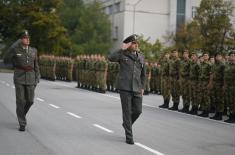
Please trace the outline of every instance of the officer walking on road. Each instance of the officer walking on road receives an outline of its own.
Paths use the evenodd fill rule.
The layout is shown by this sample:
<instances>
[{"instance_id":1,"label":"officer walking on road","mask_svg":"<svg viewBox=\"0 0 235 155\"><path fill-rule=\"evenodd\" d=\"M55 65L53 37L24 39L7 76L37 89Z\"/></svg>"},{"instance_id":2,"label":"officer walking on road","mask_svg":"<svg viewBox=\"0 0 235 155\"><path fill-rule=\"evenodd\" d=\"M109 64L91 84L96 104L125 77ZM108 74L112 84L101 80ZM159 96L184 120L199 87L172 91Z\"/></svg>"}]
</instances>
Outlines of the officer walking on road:
<instances>
[{"instance_id":1,"label":"officer walking on road","mask_svg":"<svg viewBox=\"0 0 235 155\"><path fill-rule=\"evenodd\" d=\"M29 34L26 30L21 33L20 34L21 43L17 46L11 49L8 54L9 54L13 64L14 68L14 79L16 98L16 112L18 119L20 127L19 126L19 131L25 131L25 128L27 123L26 119L26 115L28 112L34 101L34 93L36 86L39 81L40 76L36 49L29 46L30 42Z\"/></svg>"},{"instance_id":2,"label":"officer walking on road","mask_svg":"<svg viewBox=\"0 0 235 155\"><path fill-rule=\"evenodd\" d=\"M117 78L117 89L119 90L121 101L122 106L123 124L124 130L125 128L126 142L128 144L134 144L132 130L132 126L142 112L142 101L144 89L145 73L145 67L144 56L140 51L139 53L138 48L137 35L131 35L123 41L123 45L122 49L109 55L108 59L113 62L118 62L120 65L120 69L119 74Z\"/></svg>"}]
</instances>

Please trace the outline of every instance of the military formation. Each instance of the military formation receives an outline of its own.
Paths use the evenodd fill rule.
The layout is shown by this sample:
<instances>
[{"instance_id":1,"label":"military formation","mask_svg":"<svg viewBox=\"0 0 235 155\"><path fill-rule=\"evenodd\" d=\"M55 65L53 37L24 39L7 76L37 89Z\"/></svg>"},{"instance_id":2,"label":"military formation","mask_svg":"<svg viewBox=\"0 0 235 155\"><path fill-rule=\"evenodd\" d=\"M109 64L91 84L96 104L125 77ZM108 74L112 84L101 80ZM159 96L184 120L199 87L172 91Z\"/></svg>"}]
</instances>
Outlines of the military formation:
<instances>
[{"instance_id":1,"label":"military formation","mask_svg":"<svg viewBox=\"0 0 235 155\"><path fill-rule=\"evenodd\" d=\"M175 49L170 52L165 53L164 57L159 68L161 76L161 87L160 91L163 97L164 103L158 107L163 108L167 108L170 110L177 110L184 113L188 113L193 115L197 115L201 117L209 117L209 113L216 113L211 119L218 120L223 120L222 116L226 114L230 118L224 121L230 123L235 123L235 105L234 101L235 95L235 52L230 52L226 60L221 53L216 53L213 57L209 58L209 53L205 52L199 57L198 57L197 53L191 52L191 59L189 56L190 52L186 49L183 53L182 59L179 58L178 51ZM180 101L180 96L182 96L183 104L183 109L178 109ZM169 107L170 100L172 97L173 106Z\"/></svg>"},{"instance_id":2,"label":"military formation","mask_svg":"<svg viewBox=\"0 0 235 155\"><path fill-rule=\"evenodd\" d=\"M204 53L198 56L196 52L191 52L187 50L183 51L182 58L180 58L177 50L173 50L170 52L166 52L163 58L158 62L145 62L146 70L146 75L144 89L145 89L144 94L155 93L163 96L163 103L159 108L167 108L170 110L177 110L184 113L188 113L193 115L197 115L201 117L209 117L210 112L216 114L210 119L222 120L224 115L228 115L229 119L225 122L235 122L234 113L235 113L233 100L235 85L234 81L235 77L234 64L234 53L230 52L226 59L221 53L217 53L213 56L209 57L209 53L204 52ZM80 55L74 60L65 57L57 58L53 56L41 56L40 59L41 76L53 80L57 79L71 81L72 79L77 81L77 87L103 93L107 91L112 91L117 92L116 85L116 78L120 69L119 63L107 61L105 57L100 55L95 54L93 55ZM179 109L180 98L182 97L183 108ZM169 107L170 99L173 103L173 107Z\"/></svg>"},{"instance_id":3,"label":"military formation","mask_svg":"<svg viewBox=\"0 0 235 155\"><path fill-rule=\"evenodd\" d=\"M104 56L98 55L94 54L96 55L81 55L76 58L76 63L77 67L76 72L77 70L77 87L91 90L102 93L105 93L107 89L106 83L107 79L107 76L108 64Z\"/></svg>"}]
</instances>

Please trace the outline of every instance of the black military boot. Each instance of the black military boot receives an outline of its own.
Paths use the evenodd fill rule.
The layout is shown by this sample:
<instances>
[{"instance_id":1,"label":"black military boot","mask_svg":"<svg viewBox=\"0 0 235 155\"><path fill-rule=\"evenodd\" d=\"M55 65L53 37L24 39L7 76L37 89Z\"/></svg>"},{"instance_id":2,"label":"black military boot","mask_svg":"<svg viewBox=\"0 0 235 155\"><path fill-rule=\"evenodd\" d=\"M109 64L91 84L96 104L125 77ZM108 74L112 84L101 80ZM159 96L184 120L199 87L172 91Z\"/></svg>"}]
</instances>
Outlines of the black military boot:
<instances>
[{"instance_id":1,"label":"black military boot","mask_svg":"<svg viewBox=\"0 0 235 155\"><path fill-rule=\"evenodd\" d=\"M186 105L180 110L178 111L184 113L189 113L189 107L190 106Z\"/></svg>"},{"instance_id":2,"label":"black military boot","mask_svg":"<svg viewBox=\"0 0 235 155\"><path fill-rule=\"evenodd\" d=\"M173 106L171 108L167 108L170 110L177 111L178 109L178 107L179 103L173 103Z\"/></svg>"},{"instance_id":3,"label":"black military boot","mask_svg":"<svg viewBox=\"0 0 235 155\"><path fill-rule=\"evenodd\" d=\"M235 123L235 115L231 115L230 114L229 119L228 119L223 122L230 123Z\"/></svg>"},{"instance_id":4,"label":"black military boot","mask_svg":"<svg viewBox=\"0 0 235 155\"><path fill-rule=\"evenodd\" d=\"M26 131L25 130L25 126L21 125L20 126L18 130L22 132Z\"/></svg>"},{"instance_id":5,"label":"black military boot","mask_svg":"<svg viewBox=\"0 0 235 155\"><path fill-rule=\"evenodd\" d=\"M193 106L191 110L190 109L189 114L196 115L197 115L198 106L197 108L197 106Z\"/></svg>"},{"instance_id":6,"label":"black military boot","mask_svg":"<svg viewBox=\"0 0 235 155\"><path fill-rule=\"evenodd\" d=\"M209 118L211 119L218 120L222 120L222 114L224 113L220 112L216 112L216 114L212 117Z\"/></svg>"},{"instance_id":7,"label":"black military boot","mask_svg":"<svg viewBox=\"0 0 235 155\"><path fill-rule=\"evenodd\" d=\"M204 117L209 117L209 112L206 110L205 110L200 114L197 116Z\"/></svg>"},{"instance_id":8,"label":"black military boot","mask_svg":"<svg viewBox=\"0 0 235 155\"><path fill-rule=\"evenodd\" d=\"M170 100L166 99L164 100L164 104L160 105L159 108L169 108L169 101Z\"/></svg>"}]
</instances>

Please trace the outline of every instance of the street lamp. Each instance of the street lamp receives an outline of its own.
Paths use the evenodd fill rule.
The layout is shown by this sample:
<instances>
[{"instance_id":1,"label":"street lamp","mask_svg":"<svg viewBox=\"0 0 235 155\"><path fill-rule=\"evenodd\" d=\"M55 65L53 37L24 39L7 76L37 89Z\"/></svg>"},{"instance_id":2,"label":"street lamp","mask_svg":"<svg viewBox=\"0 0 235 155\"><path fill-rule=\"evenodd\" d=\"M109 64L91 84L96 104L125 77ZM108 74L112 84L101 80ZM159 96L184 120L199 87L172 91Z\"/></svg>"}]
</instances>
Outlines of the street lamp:
<instances>
[{"instance_id":1,"label":"street lamp","mask_svg":"<svg viewBox=\"0 0 235 155\"><path fill-rule=\"evenodd\" d=\"M135 20L136 6L143 0L139 0L134 4L133 5L133 11L134 9L133 14L133 35L135 32Z\"/></svg>"}]
</instances>

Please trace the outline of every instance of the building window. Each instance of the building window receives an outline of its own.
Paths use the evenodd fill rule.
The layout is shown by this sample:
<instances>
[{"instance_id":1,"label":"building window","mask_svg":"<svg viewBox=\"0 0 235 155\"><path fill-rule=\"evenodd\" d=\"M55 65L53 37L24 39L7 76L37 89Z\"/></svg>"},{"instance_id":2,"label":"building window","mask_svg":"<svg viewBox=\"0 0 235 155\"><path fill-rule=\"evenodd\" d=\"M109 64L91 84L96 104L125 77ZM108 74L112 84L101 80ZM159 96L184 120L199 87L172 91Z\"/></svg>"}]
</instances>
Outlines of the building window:
<instances>
[{"instance_id":1,"label":"building window","mask_svg":"<svg viewBox=\"0 0 235 155\"><path fill-rule=\"evenodd\" d=\"M198 7L193 6L192 9L192 18L193 18L197 15L197 11Z\"/></svg>"},{"instance_id":2,"label":"building window","mask_svg":"<svg viewBox=\"0 0 235 155\"><path fill-rule=\"evenodd\" d=\"M114 4L114 10L115 8L114 12L116 13L120 12L120 2Z\"/></svg>"},{"instance_id":3,"label":"building window","mask_svg":"<svg viewBox=\"0 0 235 155\"><path fill-rule=\"evenodd\" d=\"M113 5L109 5L111 6L108 6L108 14L112 14L113 12Z\"/></svg>"},{"instance_id":4,"label":"building window","mask_svg":"<svg viewBox=\"0 0 235 155\"><path fill-rule=\"evenodd\" d=\"M185 12L186 8L185 10L186 4L186 0L177 0L177 15L176 19L177 17L176 21L176 25L177 31L178 31L180 27L184 24L185 24Z\"/></svg>"},{"instance_id":5,"label":"building window","mask_svg":"<svg viewBox=\"0 0 235 155\"><path fill-rule=\"evenodd\" d=\"M118 38L118 26L116 26L113 28L113 32L112 36L113 40L117 40Z\"/></svg>"}]
</instances>

